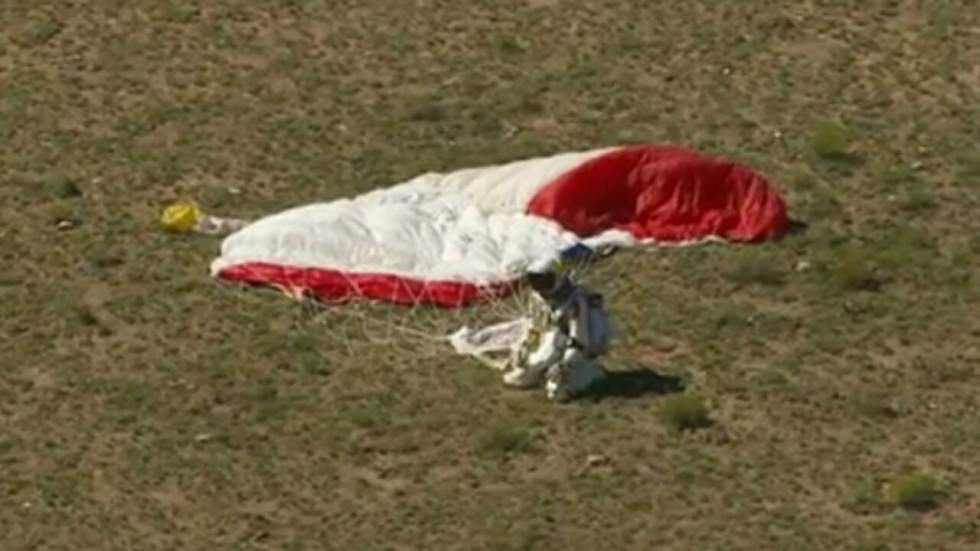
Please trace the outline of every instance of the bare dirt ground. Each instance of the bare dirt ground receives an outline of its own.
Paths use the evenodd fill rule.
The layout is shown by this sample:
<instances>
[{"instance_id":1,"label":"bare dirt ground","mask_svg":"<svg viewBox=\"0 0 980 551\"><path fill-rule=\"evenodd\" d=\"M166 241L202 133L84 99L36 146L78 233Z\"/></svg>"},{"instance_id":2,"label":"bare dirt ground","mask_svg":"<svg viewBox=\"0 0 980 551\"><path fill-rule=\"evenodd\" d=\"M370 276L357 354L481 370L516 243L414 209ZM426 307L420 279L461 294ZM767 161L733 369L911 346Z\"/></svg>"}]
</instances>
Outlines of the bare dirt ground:
<instances>
[{"instance_id":1,"label":"bare dirt ground","mask_svg":"<svg viewBox=\"0 0 980 551\"><path fill-rule=\"evenodd\" d=\"M976 389L980 379L980 10L974 1L866 0L862 1L396 0L4 1L0 12L0 273L0 549L474 549L963 550L980 548L980 422ZM597 266L590 277L606 288L622 329L616 365L648 368L686 380L686 393L703 397L713 424L700 430L677 432L659 415L670 395L624 393L558 407L538 394L509 391L485 368L400 341L387 346L366 338L343 313L319 312L270 292L240 289L208 278L218 241L165 234L158 227L160 209L174 199L192 197L214 212L250 217L392 184L421 172L485 164L566 150L638 142L678 143L739 159L771 176L808 229L778 242L749 247L717 246L620 254ZM409 316L378 309L372 316Z\"/></svg>"}]
</instances>

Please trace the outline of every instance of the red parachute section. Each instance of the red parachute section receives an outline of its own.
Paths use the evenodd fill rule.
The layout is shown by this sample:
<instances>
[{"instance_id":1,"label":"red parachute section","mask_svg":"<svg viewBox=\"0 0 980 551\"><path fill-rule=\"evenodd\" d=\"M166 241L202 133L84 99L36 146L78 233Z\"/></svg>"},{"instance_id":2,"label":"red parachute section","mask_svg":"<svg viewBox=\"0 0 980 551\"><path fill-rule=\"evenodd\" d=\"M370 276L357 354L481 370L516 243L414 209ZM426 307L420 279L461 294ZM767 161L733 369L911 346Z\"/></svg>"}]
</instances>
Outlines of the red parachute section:
<instances>
[{"instance_id":1,"label":"red parachute section","mask_svg":"<svg viewBox=\"0 0 980 551\"><path fill-rule=\"evenodd\" d=\"M340 304L363 298L404 305L431 304L439 307L456 308L487 300L505 297L515 290L515 282L510 281L481 285L459 281L429 280L379 273L352 273L322 268L299 267L262 262L248 262L224 268L219 275L226 280L262 286L270 285L278 288L291 295L311 295L325 302Z\"/></svg>"},{"instance_id":2,"label":"red parachute section","mask_svg":"<svg viewBox=\"0 0 980 551\"><path fill-rule=\"evenodd\" d=\"M698 152L681 148L645 145L621 148L587 162L566 173L540 190L528 205L528 213L554 220L567 229L584 238L612 229L626 230L636 238L672 242L690 241L715 236L734 242L753 242L778 237L786 231L790 223L785 202L765 178L746 167L730 161L710 157Z\"/></svg>"}]
</instances>

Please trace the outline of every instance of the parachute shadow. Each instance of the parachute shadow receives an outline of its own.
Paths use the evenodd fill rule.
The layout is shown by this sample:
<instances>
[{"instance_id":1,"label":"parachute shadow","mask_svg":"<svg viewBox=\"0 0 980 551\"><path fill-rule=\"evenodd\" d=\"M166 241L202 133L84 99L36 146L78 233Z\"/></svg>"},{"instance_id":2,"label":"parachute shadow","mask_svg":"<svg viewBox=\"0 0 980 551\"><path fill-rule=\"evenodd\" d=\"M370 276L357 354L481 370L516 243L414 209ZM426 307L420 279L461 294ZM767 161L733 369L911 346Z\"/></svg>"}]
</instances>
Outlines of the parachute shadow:
<instances>
[{"instance_id":1,"label":"parachute shadow","mask_svg":"<svg viewBox=\"0 0 980 551\"><path fill-rule=\"evenodd\" d=\"M658 373L646 367L623 370L609 370L605 380L594 389L592 393L596 399L609 398L637 398L649 395L663 395L684 392L685 384L682 378Z\"/></svg>"},{"instance_id":2,"label":"parachute shadow","mask_svg":"<svg viewBox=\"0 0 980 551\"><path fill-rule=\"evenodd\" d=\"M809 230L809 225L807 222L797 219L791 219L784 236L792 236L804 234Z\"/></svg>"}]
</instances>

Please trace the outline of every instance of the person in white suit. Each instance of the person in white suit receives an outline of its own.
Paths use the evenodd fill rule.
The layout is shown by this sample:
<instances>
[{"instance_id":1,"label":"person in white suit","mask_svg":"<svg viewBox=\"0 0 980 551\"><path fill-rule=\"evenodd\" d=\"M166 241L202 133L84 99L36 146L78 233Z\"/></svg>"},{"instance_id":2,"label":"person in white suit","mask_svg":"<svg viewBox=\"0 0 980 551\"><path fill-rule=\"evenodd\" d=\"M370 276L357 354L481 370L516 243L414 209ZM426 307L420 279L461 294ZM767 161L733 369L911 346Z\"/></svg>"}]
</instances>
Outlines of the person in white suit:
<instances>
[{"instance_id":1,"label":"person in white suit","mask_svg":"<svg viewBox=\"0 0 980 551\"><path fill-rule=\"evenodd\" d=\"M536 331L540 336L533 349L523 347L516 352L510 370L504 374L505 385L527 389L544 383L547 398L562 403L580 397L606 378L606 373L598 359L607 352L612 335L610 320L601 295L576 282L556 264L551 262L531 267L524 279L533 291L540 311L535 319ZM528 346L535 344L529 341Z\"/></svg>"}]
</instances>

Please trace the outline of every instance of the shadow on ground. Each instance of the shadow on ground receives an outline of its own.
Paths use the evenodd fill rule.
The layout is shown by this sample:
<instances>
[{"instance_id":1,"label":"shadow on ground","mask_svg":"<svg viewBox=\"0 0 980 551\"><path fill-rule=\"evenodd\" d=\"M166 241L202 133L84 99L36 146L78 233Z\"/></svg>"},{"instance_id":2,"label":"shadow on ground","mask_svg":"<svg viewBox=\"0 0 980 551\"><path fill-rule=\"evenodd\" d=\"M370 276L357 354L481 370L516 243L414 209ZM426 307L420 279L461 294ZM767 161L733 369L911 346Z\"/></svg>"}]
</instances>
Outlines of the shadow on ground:
<instances>
[{"instance_id":1,"label":"shadow on ground","mask_svg":"<svg viewBox=\"0 0 980 551\"><path fill-rule=\"evenodd\" d=\"M610 371L605 381L592 392L595 399L612 398L637 398L652 395L663 395L682 392L686 386L680 377L660 374L649 368L637 368L620 371Z\"/></svg>"},{"instance_id":2,"label":"shadow on ground","mask_svg":"<svg viewBox=\"0 0 980 551\"><path fill-rule=\"evenodd\" d=\"M807 222L797 219L792 219L789 223L785 236L793 236L805 234L809 230L809 225Z\"/></svg>"}]
</instances>

